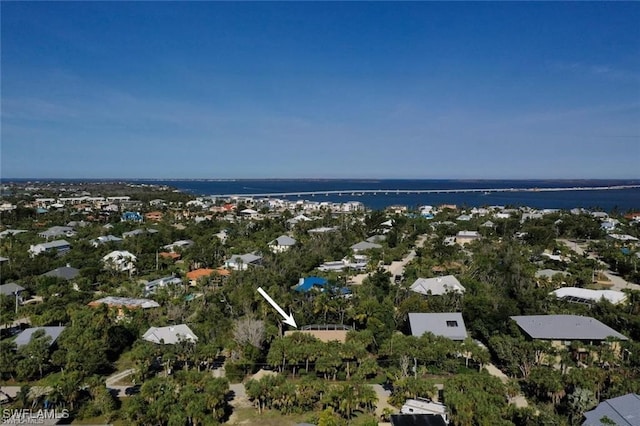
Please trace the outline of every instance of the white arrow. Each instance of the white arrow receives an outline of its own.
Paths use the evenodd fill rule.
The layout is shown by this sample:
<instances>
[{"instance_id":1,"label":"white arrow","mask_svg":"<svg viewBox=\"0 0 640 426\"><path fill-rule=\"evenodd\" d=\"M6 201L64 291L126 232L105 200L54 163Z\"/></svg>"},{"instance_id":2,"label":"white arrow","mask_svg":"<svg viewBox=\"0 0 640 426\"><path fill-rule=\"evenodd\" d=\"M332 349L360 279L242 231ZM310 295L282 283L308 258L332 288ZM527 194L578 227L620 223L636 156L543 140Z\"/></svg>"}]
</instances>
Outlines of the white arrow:
<instances>
[{"instance_id":1,"label":"white arrow","mask_svg":"<svg viewBox=\"0 0 640 426\"><path fill-rule=\"evenodd\" d=\"M257 290L265 299L268 303L272 305L280 315L284 318L283 322L296 328L297 326L293 316L290 311L288 316L285 311L264 291L260 286Z\"/></svg>"}]
</instances>

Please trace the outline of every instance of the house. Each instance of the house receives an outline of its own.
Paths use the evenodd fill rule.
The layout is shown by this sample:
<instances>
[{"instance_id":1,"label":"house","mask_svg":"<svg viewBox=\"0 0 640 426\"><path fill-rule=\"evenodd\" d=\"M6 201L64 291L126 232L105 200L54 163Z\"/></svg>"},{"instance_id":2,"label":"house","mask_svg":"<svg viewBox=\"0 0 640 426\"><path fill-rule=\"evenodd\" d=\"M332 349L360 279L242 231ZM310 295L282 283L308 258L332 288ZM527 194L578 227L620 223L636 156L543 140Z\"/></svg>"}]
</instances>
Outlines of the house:
<instances>
[{"instance_id":1,"label":"house","mask_svg":"<svg viewBox=\"0 0 640 426\"><path fill-rule=\"evenodd\" d=\"M473 218L472 217L471 215L464 214L459 216L456 219L456 221L469 221Z\"/></svg>"},{"instance_id":2,"label":"house","mask_svg":"<svg viewBox=\"0 0 640 426\"><path fill-rule=\"evenodd\" d=\"M563 287L549 293L560 299L572 302L587 304L600 302L603 299L615 305L625 302L627 299L627 295L621 291L611 290L596 290L574 287Z\"/></svg>"},{"instance_id":3,"label":"house","mask_svg":"<svg viewBox=\"0 0 640 426\"><path fill-rule=\"evenodd\" d=\"M116 251L111 252L103 257L102 260L104 264L106 269L110 269L121 272L131 272L135 271L135 263L137 259L135 255L127 251Z\"/></svg>"},{"instance_id":4,"label":"house","mask_svg":"<svg viewBox=\"0 0 640 426\"><path fill-rule=\"evenodd\" d=\"M607 235L608 238L611 239L621 242L626 243L636 243L640 240L637 238L627 234L622 234L612 233Z\"/></svg>"},{"instance_id":5,"label":"house","mask_svg":"<svg viewBox=\"0 0 640 426\"><path fill-rule=\"evenodd\" d=\"M191 286L196 286L198 281L203 278L210 276L216 272L214 269L204 268L193 270L186 274L188 280Z\"/></svg>"},{"instance_id":6,"label":"house","mask_svg":"<svg viewBox=\"0 0 640 426\"><path fill-rule=\"evenodd\" d=\"M7 229L1 232L0 233L0 238L2 238L6 236L13 236L22 233L29 232L25 230L11 229Z\"/></svg>"},{"instance_id":7,"label":"house","mask_svg":"<svg viewBox=\"0 0 640 426\"><path fill-rule=\"evenodd\" d=\"M511 319L515 321L521 330L532 339L537 340L546 340L550 341L557 346L567 346L573 341L580 341L592 344L595 342L602 342L610 338L615 338L621 340L629 340L625 336L593 318L584 316L574 315L532 315L528 316L512 316Z\"/></svg>"},{"instance_id":8,"label":"house","mask_svg":"<svg viewBox=\"0 0 640 426\"><path fill-rule=\"evenodd\" d=\"M143 217L139 212L135 212L127 211L128 212L124 212L121 216L121 221L143 222Z\"/></svg>"},{"instance_id":9,"label":"house","mask_svg":"<svg viewBox=\"0 0 640 426\"><path fill-rule=\"evenodd\" d=\"M178 277L172 276L166 276L168 277L159 278L145 283L144 295L148 296L155 293L158 288L162 288L166 287L170 285L182 285L182 279Z\"/></svg>"},{"instance_id":10,"label":"house","mask_svg":"<svg viewBox=\"0 0 640 426\"><path fill-rule=\"evenodd\" d=\"M39 330L44 330L45 336L51 337L50 345L53 345L56 341L65 328L64 326L52 326L48 327L40 327L28 328L24 330L16 336L15 343L18 349L23 346L27 345L31 340L33 335Z\"/></svg>"},{"instance_id":11,"label":"house","mask_svg":"<svg viewBox=\"0 0 640 426\"><path fill-rule=\"evenodd\" d=\"M485 228L487 228L491 229L495 227L495 224L491 221L489 220L480 225L480 227Z\"/></svg>"},{"instance_id":12,"label":"house","mask_svg":"<svg viewBox=\"0 0 640 426\"><path fill-rule=\"evenodd\" d=\"M351 246L351 251L352 249L354 253L359 253L370 250L375 249L379 249L382 247L380 244L368 242L367 241L363 241L358 243Z\"/></svg>"},{"instance_id":13,"label":"house","mask_svg":"<svg viewBox=\"0 0 640 426\"><path fill-rule=\"evenodd\" d=\"M175 344L183 341L187 341L194 343L199 339L186 324L179 324L165 327L151 327L146 331L142 337L143 340L158 344Z\"/></svg>"},{"instance_id":14,"label":"house","mask_svg":"<svg viewBox=\"0 0 640 426\"><path fill-rule=\"evenodd\" d=\"M321 324L319 325L309 325L301 327L299 330L291 330L285 331L285 337L294 333L302 333L311 335L315 337L319 340L326 343L332 341L338 341L342 343L346 343L346 338L349 331L353 330L353 328L345 325L327 324Z\"/></svg>"},{"instance_id":15,"label":"house","mask_svg":"<svg viewBox=\"0 0 640 426\"><path fill-rule=\"evenodd\" d=\"M258 216L258 212L257 211L253 209L248 208L240 211L238 214L243 217L254 218L255 218Z\"/></svg>"},{"instance_id":16,"label":"house","mask_svg":"<svg viewBox=\"0 0 640 426\"><path fill-rule=\"evenodd\" d=\"M41 253L54 251L60 254L70 250L70 244L65 240L57 240L49 242L43 243L30 246L29 252L32 257L41 254Z\"/></svg>"},{"instance_id":17,"label":"house","mask_svg":"<svg viewBox=\"0 0 640 426\"><path fill-rule=\"evenodd\" d=\"M262 257L251 253L240 255L234 255L229 258L225 263L225 268L229 269L238 270L246 270L250 265L255 266L260 265L262 261Z\"/></svg>"},{"instance_id":18,"label":"house","mask_svg":"<svg viewBox=\"0 0 640 426\"><path fill-rule=\"evenodd\" d=\"M299 283L292 290L303 293L307 293L314 290L321 292L329 291L335 294L340 294L344 295L351 294L351 290L346 287L339 288L338 286L333 285L323 278L315 276L310 276L312 277L300 278Z\"/></svg>"},{"instance_id":19,"label":"house","mask_svg":"<svg viewBox=\"0 0 640 426\"><path fill-rule=\"evenodd\" d=\"M72 227L68 226L54 226L44 231L39 233L38 236L45 239L49 240L50 238L67 237L72 237L76 235L76 233Z\"/></svg>"},{"instance_id":20,"label":"house","mask_svg":"<svg viewBox=\"0 0 640 426\"><path fill-rule=\"evenodd\" d=\"M91 240L91 244L95 247L97 247L103 244L112 243L119 243L123 241L123 239L115 236L113 235L108 235L106 236L100 236L97 238L93 240Z\"/></svg>"},{"instance_id":21,"label":"house","mask_svg":"<svg viewBox=\"0 0 640 426\"><path fill-rule=\"evenodd\" d=\"M169 259L175 261L180 260L181 258L181 254L173 252L160 252L158 253L159 257L160 257L164 259Z\"/></svg>"},{"instance_id":22,"label":"house","mask_svg":"<svg viewBox=\"0 0 640 426\"><path fill-rule=\"evenodd\" d=\"M57 268L53 270L41 275L42 276L59 278L64 280L69 281L75 278L80 274L80 270L72 267L68 264L66 266Z\"/></svg>"},{"instance_id":23,"label":"house","mask_svg":"<svg viewBox=\"0 0 640 426\"><path fill-rule=\"evenodd\" d=\"M20 295L25 289L25 288L15 283L6 283L8 284L4 284L0 285L0 294L2 294L8 296L20 296Z\"/></svg>"},{"instance_id":24,"label":"house","mask_svg":"<svg viewBox=\"0 0 640 426\"><path fill-rule=\"evenodd\" d=\"M397 417L402 417L402 415L416 415L414 414L433 415L438 417L445 423L431 423L434 424L448 424L449 422L446 406L444 404L423 398L418 398L414 399L410 399L406 400L400 411L401 415Z\"/></svg>"},{"instance_id":25,"label":"house","mask_svg":"<svg viewBox=\"0 0 640 426\"><path fill-rule=\"evenodd\" d=\"M270 250L274 253L281 253L287 251L297 243L295 239L286 235L283 235L268 243Z\"/></svg>"},{"instance_id":26,"label":"house","mask_svg":"<svg viewBox=\"0 0 640 426\"><path fill-rule=\"evenodd\" d=\"M190 247L194 244L194 241L190 240L179 240L164 246L162 248L169 251L174 252L178 249L186 249Z\"/></svg>"},{"instance_id":27,"label":"house","mask_svg":"<svg viewBox=\"0 0 640 426\"><path fill-rule=\"evenodd\" d=\"M163 218L163 213L159 211L153 211L145 214L144 216L146 220L157 222L161 221Z\"/></svg>"},{"instance_id":28,"label":"house","mask_svg":"<svg viewBox=\"0 0 640 426\"><path fill-rule=\"evenodd\" d=\"M459 231L456 235L456 243L463 246L480 238L480 234L476 231L470 231L462 230L464 231Z\"/></svg>"},{"instance_id":29,"label":"house","mask_svg":"<svg viewBox=\"0 0 640 426\"><path fill-rule=\"evenodd\" d=\"M419 278L411 285L410 289L415 292L426 295L442 295L451 292L464 293L465 289L457 279L452 275L445 275L447 276L432 278Z\"/></svg>"},{"instance_id":30,"label":"house","mask_svg":"<svg viewBox=\"0 0 640 426\"><path fill-rule=\"evenodd\" d=\"M437 414L392 414L390 417L391 426L447 426L449 423L445 421L441 415Z\"/></svg>"},{"instance_id":31,"label":"house","mask_svg":"<svg viewBox=\"0 0 640 426\"><path fill-rule=\"evenodd\" d=\"M330 232L334 232L338 230L338 227L321 227L317 228L309 229L307 232L311 234L322 234Z\"/></svg>"},{"instance_id":32,"label":"house","mask_svg":"<svg viewBox=\"0 0 640 426\"><path fill-rule=\"evenodd\" d=\"M455 341L460 341L465 340L468 336L465 324L461 313L409 313L409 320L411 331L413 336L420 337L425 333L429 332L437 336L445 337Z\"/></svg>"},{"instance_id":33,"label":"house","mask_svg":"<svg viewBox=\"0 0 640 426\"><path fill-rule=\"evenodd\" d=\"M124 308L131 309L137 309L139 308L144 309L160 307L158 303L152 300L148 299L143 299L122 297L108 296L95 301L90 302L87 306L95 307L104 304L111 308L116 308L120 309Z\"/></svg>"},{"instance_id":34,"label":"house","mask_svg":"<svg viewBox=\"0 0 640 426\"><path fill-rule=\"evenodd\" d=\"M640 395L631 393L619 397L608 399L600 403L597 407L590 411L584 413L585 420L581 426L603 426L607 425L630 426L640 426Z\"/></svg>"},{"instance_id":35,"label":"house","mask_svg":"<svg viewBox=\"0 0 640 426\"><path fill-rule=\"evenodd\" d=\"M301 214L302 215L298 215L292 218L287 220L287 224L290 226L295 226L297 223L302 222L311 221L311 219L306 216Z\"/></svg>"},{"instance_id":36,"label":"house","mask_svg":"<svg viewBox=\"0 0 640 426\"><path fill-rule=\"evenodd\" d=\"M122 237L123 239L127 238L144 234L145 232L143 229L139 228L134 230L126 232L123 232Z\"/></svg>"}]
</instances>

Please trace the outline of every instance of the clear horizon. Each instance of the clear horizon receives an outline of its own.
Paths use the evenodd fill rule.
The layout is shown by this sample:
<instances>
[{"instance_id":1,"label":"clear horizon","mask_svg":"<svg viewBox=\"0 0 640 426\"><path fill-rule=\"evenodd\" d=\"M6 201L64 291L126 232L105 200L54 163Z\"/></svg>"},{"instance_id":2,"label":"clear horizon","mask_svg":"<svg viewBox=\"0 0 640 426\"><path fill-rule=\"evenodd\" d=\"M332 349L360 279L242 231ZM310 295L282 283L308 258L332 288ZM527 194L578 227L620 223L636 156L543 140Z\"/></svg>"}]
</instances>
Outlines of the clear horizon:
<instances>
[{"instance_id":1,"label":"clear horizon","mask_svg":"<svg viewBox=\"0 0 640 426\"><path fill-rule=\"evenodd\" d=\"M493 3L387 2L238 2L2 2L1 57L2 68L0 174L3 179L187 179L387 179L534 180L637 179L640 174L640 2Z\"/></svg>"}]
</instances>

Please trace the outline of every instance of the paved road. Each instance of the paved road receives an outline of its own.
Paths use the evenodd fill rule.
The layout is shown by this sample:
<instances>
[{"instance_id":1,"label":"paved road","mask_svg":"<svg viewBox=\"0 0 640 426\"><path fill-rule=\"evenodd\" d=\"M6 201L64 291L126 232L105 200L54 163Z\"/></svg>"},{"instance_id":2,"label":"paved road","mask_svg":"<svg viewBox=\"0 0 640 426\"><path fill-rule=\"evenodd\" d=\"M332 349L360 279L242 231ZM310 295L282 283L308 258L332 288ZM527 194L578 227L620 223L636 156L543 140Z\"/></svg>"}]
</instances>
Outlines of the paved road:
<instances>
[{"instance_id":1,"label":"paved road","mask_svg":"<svg viewBox=\"0 0 640 426\"><path fill-rule=\"evenodd\" d=\"M595 260L606 269L602 271L604 274L613 285L609 288L612 290L616 290L620 291L624 289L640 290L640 285L634 283L628 282L621 277L610 270L608 270L609 266L592 255L589 255L588 258ZM584 255L585 253L584 249L582 248L576 243L572 241L564 239L557 240L562 243L579 255Z\"/></svg>"},{"instance_id":2,"label":"paved road","mask_svg":"<svg viewBox=\"0 0 640 426\"><path fill-rule=\"evenodd\" d=\"M384 265L383 269L391 274L391 279L395 284L394 277L397 275L404 275L404 269L408 263L412 261L416 256L416 252L413 248L409 253L407 253L403 259L399 261L394 261L389 265ZM352 277L349 279L350 284L354 284L358 285L362 283L365 278L369 276L368 272L363 274L359 274ZM415 246L418 248L423 246L425 242L429 235L423 234L417 238Z\"/></svg>"},{"instance_id":3,"label":"paved road","mask_svg":"<svg viewBox=\"0 0 640 426\"><path fill-rule=\"evenodd\" d=\"M383 386L378 384L371 385L377 396L378 400L376 404L376 408L375 413L377 418L381 417L385 409L390 409L394 414L400 411L388 403L388 399L391 393L391 392L383 388Z\"/></svg>"},{"instance_id":4,"label":"paved road","mask_svg":"<svg viewBox=\"0 0 640 426\"><path fill-rule=\"evenodd\" d=\"M115 384L123 379L135 373L135 369L129 369L121 372L116 373L110 376L105 380L105 384L107 388L115 392L118 397L128 397L126 389L133 387L131 386L124 386Z\"/></svg>"}]
</instances>

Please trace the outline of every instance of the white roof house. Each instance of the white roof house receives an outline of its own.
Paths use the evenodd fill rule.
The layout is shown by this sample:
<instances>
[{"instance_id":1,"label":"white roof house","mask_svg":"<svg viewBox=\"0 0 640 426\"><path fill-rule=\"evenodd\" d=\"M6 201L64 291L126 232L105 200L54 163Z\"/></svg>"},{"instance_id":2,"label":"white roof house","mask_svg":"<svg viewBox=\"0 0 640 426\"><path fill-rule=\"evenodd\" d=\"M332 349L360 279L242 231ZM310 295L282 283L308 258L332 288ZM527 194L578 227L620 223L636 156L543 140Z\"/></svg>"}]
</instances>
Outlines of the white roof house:
<instances>
[{"instance_id":1,"label":"white roof house","mask_svg":"<svg viewBox=\"0 0 640 426\"><path fill-rule=\"evenodd\" d=\"M70 244L65 240L56 240L50 242L33 245L30 246L29 253L33 256L49 251L53 251L54 250L60 253L66 251L70 250Z\"/></svg>"},{"instance_id":2,"label":"white roof house","mask_svg":"<svg viewBox=\"0 0 640 426\"><path fill-rule=\"evenodd\" d=\"M627 295L623 292L612 290L596 290L574 287L563 287L549 293L556 296L557 298L580 303L594 303L604 299L613 304L620 304L627 300Z\"/></svg>"},{"instance_id":3,"label":"white roof house","mask_svg":"<svg viewBox=\"0 0 640 426\"><path fill-rule=\"evenodd\" d=\"M103 257L102 261L107 269L113 269L122 272L135 270L135 263L137 259L135 255L127 251L120 251L116 250L111 252Z\"/></svg>"},{"instance_id":4,"label":"white roof house","mask_svg":"<svg viewBox=\"0 0 640 426\"><path fill-rule=\"evenodd\" d=\"M419 278L411 285L410 289L415 292L426 295L442 295L449 292L465 293L465 289L457 279L452 275L447 275L447 276L432 278Z\"/></svg>"},{"instance_id":5,"label":"white roof house","mask_svg":"<svg viewBox=\"0 0 640 426\"><path fill-rule=\"evenodd\" d=\"M142 337L143 340L158 344L175 344L184 341L188 341L194 343L199 339L185 323L176 325L164 327L151 327L146 331Z\"/></svg>"}]
</instances>

